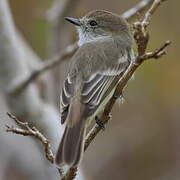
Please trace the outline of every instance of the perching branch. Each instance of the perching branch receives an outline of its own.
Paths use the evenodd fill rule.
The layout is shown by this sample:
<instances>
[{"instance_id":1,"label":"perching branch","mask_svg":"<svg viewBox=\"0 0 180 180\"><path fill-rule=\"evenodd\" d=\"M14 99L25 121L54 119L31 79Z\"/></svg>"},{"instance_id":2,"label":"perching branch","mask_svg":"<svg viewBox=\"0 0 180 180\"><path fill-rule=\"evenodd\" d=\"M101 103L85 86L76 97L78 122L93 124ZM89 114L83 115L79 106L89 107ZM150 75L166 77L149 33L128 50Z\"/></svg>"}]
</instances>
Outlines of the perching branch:
<instances>
[{"instance_id":1,"label":"perching branch","mask_svg":"<svg viewBox=\"0 0 180 180\"><path fill-rule=\"evenodd\" d=\"M152 58L157 59L166 54L166 50L165 52L166 47L170 45L171 43L171 41L167 40L169 41L167 41L159 48L158 48L152 52L148 52L143 55L138 57L140 59L137 61L142 61L152 59Z\"/></svg>"},{"instance_id":2,"label":"perching branch","mask_svg":"<svg viewBox=\"0 0 180 180\"><path fill-rule=\"evenodd\" d=\"M11 89L11 93L16 93L24 89L31 83L39 77L39 75L40 75L49 70L50 70L58 65L60 65L65 59L69 58L74 54L78 47L76 42L75 44L69 45L62 53L57 55L53 58L46 61L45 62L42 66L33 71L32 72L31 74L25 77L25 79L18 83L15 88ZM141 12L145 9L151 4L152 4L153 0L143 0L131 9L122 14L121 16L126 19L129 20L138 15L136 14L140 12ZM52 15L52 11L55 6L55 4L49 12L50 19L54 19L58 15ZM54 14L62 13L58 12L61 10L57 10L58 11ZM58 4L58 1L57 2ZM59 17L59 14L58 16ZM62 19L62 16L61 17Z\"/></svg>"},{"instance_id":3,"label":"perching branch","mask_svg":"<svg viewBox=\"0 0 180 180\"><path fill-rule=\"evenodd\" d=\"M12 126L13 127L11 127L7 125L7 130L5 131L10 132L12 132L16 134L21 134L25 136L32 136L36 138L40 141L41 141L44 147L44 149L46 156L47 160L49 160L52 164L54 161L54 157L52 152L50 143L40 131L35 127L33 127L31 128L27 122L23 122L19 120L13 115L11 113L7 112L7 115L16 122L16 124L20 126L22 128L16 128Z\"/></svg>"}]
</instances>

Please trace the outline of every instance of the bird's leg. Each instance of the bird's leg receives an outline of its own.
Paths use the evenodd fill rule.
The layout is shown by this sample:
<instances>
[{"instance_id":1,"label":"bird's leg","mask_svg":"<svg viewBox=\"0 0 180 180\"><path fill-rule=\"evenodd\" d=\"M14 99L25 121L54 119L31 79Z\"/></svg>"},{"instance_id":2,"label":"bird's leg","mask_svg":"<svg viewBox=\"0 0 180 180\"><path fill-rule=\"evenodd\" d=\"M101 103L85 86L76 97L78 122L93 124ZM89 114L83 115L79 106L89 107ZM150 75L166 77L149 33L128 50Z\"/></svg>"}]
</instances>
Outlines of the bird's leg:
<instances>
[{"instance_id":1,"label":"bird's leg","mask_svg":"<svg viewBox=\"0 0 180 180\"><path fill-rule=\"evenodd\" d=\"M125 98L124 91L122 91L120 95L113 95L113 98L119 102L121 105L123 102L127 102L127 99Z\"/></svg>"},{"instance_id":2,"label":"bird's leg","mask_svg":"<svg viewBox=\"0 0 180 180\"><path fill-rule=\"evenodd\" d=\"M101 120L100 120L98 116L95 116L95 120L97 125L103 130L105 130L105 126Z\"/></svg>"},{"instance_id":3,"label":"bird's leg","mask_svg":"<svg viewBox=\"0 0 180 180\"><path fill-rule=\"evenodd\" d=\"M105 124L100 120L98 116L95 116L95 120L97 125L103 130L105 130ZM108 116L108 120L111 120L112 118L112 116L111 111Z\"/></svg>"},{"instance_id":4,"label":"bird's leg","mask_svg":"<svg viewBox=\"0 0 180 180\"><path fill-rule=\"evenodd\" d=\"M123 99L124 99L125 95L124 97L124 91L122 91L120 95L115 95L114 93L113 98L116 99L120 99L118 98Z\"/></svg>"}]
</instances>

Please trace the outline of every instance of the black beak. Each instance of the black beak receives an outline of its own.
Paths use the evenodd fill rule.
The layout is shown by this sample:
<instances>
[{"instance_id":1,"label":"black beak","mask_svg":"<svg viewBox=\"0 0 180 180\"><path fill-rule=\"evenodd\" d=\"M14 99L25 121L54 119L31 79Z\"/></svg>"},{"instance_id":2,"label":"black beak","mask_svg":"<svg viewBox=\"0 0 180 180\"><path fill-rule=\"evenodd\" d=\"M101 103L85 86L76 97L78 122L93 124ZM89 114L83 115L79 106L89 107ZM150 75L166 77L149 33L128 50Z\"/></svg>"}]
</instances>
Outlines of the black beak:
<instances>
[{"instance_id":1,"label":"black beak","mask_svg":"<svg viewBox=\"0 0 180 180\"><path fill-rule=\"evenodd\" d=\"M71 23L77 26L80 26L81 24L80 20L75 18L69 17L65 17L65 21L66 20Z\"/></svg>"}]
</instances>

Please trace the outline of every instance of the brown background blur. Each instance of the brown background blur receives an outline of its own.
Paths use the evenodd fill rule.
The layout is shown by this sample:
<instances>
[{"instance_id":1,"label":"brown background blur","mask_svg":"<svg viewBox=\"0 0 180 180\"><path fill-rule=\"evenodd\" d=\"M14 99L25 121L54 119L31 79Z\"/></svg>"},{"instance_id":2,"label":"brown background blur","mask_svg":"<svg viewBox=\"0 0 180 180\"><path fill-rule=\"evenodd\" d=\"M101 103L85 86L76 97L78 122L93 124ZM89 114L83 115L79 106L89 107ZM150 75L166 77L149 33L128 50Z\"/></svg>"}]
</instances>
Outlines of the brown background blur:
<instances>
[{"instance_id":1,"label":"brown background blur","mask_svg":"<svg viewBox=\"0 0 180 180\"><path fill-rule=\"evenodd\" d=\"M82 166L84 173L88 180L107 180L111 179L132 180L180 180L180 55L179 51L180 33L179 13L180 1L176 0L172 1L169 0L162 5L153 17L150 27L150 41L148 49L152 50L159 46L166 40L172 40L172 45L168 49L168 54L159 60L154 60L144 63L137 71L135 75L135 79L129 82L125 92L126 102L122 105L113 108L113 119L108 125L105 131L100 133L95 141L89 148L85 154ZM33 150L32 142L26 142L27 137L17 137L17 135L8 134L4 133L5 129L3 125L11 123L5 115L7 109L3 99L0 95L0 117L3 121L1 129L3 135L0 136L0 142L6 142L4 149L1 146L0 156L4 158L5 160L0 162L0 173L6 171L6 175L1 180L7 180L16 179L21 180L25 178L31 180L31 173L39 173L38 180L47 179L44 171L38 169L42 165L39 165L43 158L39 156L39 152ZM44 14L53 2L49 0L10 0L10 3L15 22L18 28L35 51L44 59L46 59L51 56L51 41L48 35L51 29L48 23L44 18ZM67 15L77 17L93 9L105 9L120 14L137 3L137 0L82 0L76 5L76 9ZM6 161L6 153L9 148L13 149L15 145L22 147L17 151L27 151L27 155L21 158L30 158L31 160L27 162L26 167L32 161L31 156L37 162L32 171L27 173L16 169L19 164L14 164L10 160ZM75 31L71 25L64 23L59 37L60 45L59 49L62 49L72 42L76 39ZM54 90L54 97L50 97L54 104L58 104L58 94L60 87L60 82L62 81L64 73L63 68L53 70L57 77L56 83L59 89ZM65 62L61 67L66 67ZM15 156L12 151L12 156ZM25 149L26 146L30 148Z\"/></svg>"}]
</instances>

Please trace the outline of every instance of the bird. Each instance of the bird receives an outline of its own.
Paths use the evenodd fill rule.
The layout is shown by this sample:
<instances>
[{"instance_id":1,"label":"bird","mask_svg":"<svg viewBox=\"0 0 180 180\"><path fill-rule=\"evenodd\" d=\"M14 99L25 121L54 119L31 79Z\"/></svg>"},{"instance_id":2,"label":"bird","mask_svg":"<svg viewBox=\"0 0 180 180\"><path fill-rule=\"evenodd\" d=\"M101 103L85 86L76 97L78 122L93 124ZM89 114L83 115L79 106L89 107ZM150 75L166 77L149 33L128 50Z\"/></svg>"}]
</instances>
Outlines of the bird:
<instances>
[{"instance_id":1,"label":"bird","mask_svg":"<svg viewBox=\"0 0 180 180\"><path fill-rule=\"evenodd\" d=\"M105 106L112 96L118 83L117 78L121 76L128 67L134 58L133 45L133 37L130 29L130 25L120 16L111 12L103 10L92 10L83 17L78 19L70 17L65 18L67 21L75 25L79 36L78 44L79 48L70 60L70 67L67 76L64 81L60 97L60 107L61 123L65 125L65 129L55 157L55 162L58 167L61 167L65 165L72 167L77 167L80 163L83 156L86 132L91 121L97 117L99 113L103 112Z\"/></svg>"}]
</instances>

